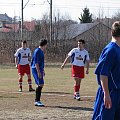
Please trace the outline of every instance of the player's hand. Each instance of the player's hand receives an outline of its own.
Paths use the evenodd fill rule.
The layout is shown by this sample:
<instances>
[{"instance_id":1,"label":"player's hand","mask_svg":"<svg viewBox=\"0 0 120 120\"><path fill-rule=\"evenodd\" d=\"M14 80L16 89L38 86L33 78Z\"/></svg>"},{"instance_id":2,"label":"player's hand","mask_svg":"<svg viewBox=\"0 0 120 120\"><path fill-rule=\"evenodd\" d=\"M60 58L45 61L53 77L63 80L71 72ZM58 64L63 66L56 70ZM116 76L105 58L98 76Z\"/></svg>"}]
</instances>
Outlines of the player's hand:
<instances>
[{"instance_id":1,"label":"player's hand","mask_svg":"<svg viewBox=\"0 0 120 120\"><path fill-rule=\"evenodd\" d=\"M40 73L38 73L38 77L41 79L42 78L42 74Z\"/></svg>"},{"instance_id":2,"label":"player's hand","mask_svg":"<svg viewBox=\"0 0 120 120\"><path fill-rule=\"evenodd\" d=\"M61 67L62 71L64 67L64 66L63 64Z\"/></svg>"},{"instance_id":3,"label":"player's hand","mask_svg":"<svg viewBox=\"0 0 120 120\"><path fill-rule=\"evenodd\" d=\"M112 105L112 101L111 100L110 95L104 95L104 102L105 108L110 109L111 109Z\"/></svg>"},{"instance_id":4,"label":"player's hand","mask_svg":"<svg viewBox=\"0 0 120 120\"><path fill-rule=\"evenodd\" d=\"M43 71L43 76L45 76L45 71Z\"/></svg>"},{"instance_id":5,"label":"player's hand","mask_svg":"<svg viewBox=\"0 0 120 120\"><path fill-rule=\"evenodd\" d=\"M18 65L16 63L16 69L18 69Z\"/></svg>"},{"instance_id":6,"label":"player's hand","mask_svg":"<svg viewBox=\"0 0 120 120\"><path fill-rule=\"evenodd\" d=\"M86 74L89 74L89 70L86 70Z\"/></svg>"}]
</instances>

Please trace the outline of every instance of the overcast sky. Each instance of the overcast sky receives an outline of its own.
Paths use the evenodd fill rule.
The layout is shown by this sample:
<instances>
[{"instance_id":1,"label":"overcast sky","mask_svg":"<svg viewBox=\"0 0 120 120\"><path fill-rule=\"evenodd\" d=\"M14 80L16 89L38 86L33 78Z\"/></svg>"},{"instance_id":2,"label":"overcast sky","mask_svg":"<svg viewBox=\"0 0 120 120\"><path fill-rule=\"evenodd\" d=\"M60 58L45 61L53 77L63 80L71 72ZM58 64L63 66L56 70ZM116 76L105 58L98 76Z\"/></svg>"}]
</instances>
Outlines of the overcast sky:
<instances>
[{"instance_id":1,"label":"overcast sky","mask_svg":"<svg viewBox=\"0 0 120 120\"><path fill-rule=\"evenodd\" d=\"M83 9L87 6L90 10L90 11L93 15L98 17L100 12L103 16L111 17L116 13L119 11L120 1L120 0L53 0L53 14L55 14L59 11L61 15L62 16L66 16L64 15L71 17L71 19L76 20L78 21L78 17L79 17ZM26 7L24 9L24 20L30 20L34 18L37 19L41 19L42 15L46 13L48 16L49 14L49 9L50 7L49 2L51 0L30 0ZM21 16L21 0L0 0L0 13L2 14L7 13L10 17L17 16ZM24 5L26 4L28 0L24 0Z\"/></svg>"}]
</instances>

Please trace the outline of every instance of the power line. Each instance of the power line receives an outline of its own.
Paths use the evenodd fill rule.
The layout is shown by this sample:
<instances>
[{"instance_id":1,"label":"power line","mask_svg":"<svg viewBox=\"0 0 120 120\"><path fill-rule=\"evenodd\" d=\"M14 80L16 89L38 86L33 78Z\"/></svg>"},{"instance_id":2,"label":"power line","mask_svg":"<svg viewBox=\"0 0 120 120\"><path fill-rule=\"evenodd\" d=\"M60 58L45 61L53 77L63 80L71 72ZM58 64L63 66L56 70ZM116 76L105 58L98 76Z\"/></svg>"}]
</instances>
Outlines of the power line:
<instances>
[{"instance_id":1,"label":"power line","mask_svg":"<svg viewBox=\"0 0 120 120\"><path fill-rule=\"evenodd\" d=\"M108 3L113 4L117 4L117 6L120 2L120 1L115 1L107 2L103 1L105 2L101 1L98 1L97 2L97 3L105 3L110 4ZM22 3L0 3L1 7L3 5L20 5ZM25 4L31 5L42 5L47 2L50 4L51 3L47 0L45 2L44 0L42 4L34 3L29 4L27 3L31 0L27 0L29 1ZM91 0L93 1L87 1L89 0L86 1L84 0L84 4L85 2L89 3L93 3L92 2L94 3L95 2L97 1L95 1ZM73 0L75 1L82 2L79 0ZM27 5L25 5L25 6L26 6Z\"/></svg>"},{"instance_id":2,"label":"power line","mask_svg":"<svg viewBox=\"0 0 120 120\"><path fill-rule=\"evenodd\" d=\"M110 2L110 4L113 3L111 4L116 4L116 7L112 6L107 6L109 7L102 5L104 4L100 5L102 4L99 5L95 5L94 7L94 3L93 5L89 5L88 3L88 8L90 9L99 10L110 11L115 10L119 10L120 9L119 6L117 8L118 3L120 3L120 2L117 2L113 1L115 2ZM75 9L73 10L77 9L78 10L79 9L80 10L86 7L86 6L80 4L79 6L79 4L75 5L67 5L69 4L65 5L56 5L52 4L54 5L52 6L54 10L57 9ZM48 0L44 1L40 4L41 3L32 3L34 2L29 3L30 0L27 0L29 1L25 4L25 8L27 4L27 7L31 7L30 6L34 7L38 7L47 5L48 7L48 3L50 3ZM21 3L8 3L4 4L6 3L1 3L0 6L9 6L7 7L12 6L20 6ZM93 0L90 1L86 0L85 0L83 1L85 2L92 3L93 2L97 2ZM100 1L98 2L97 0L98 3L108 3L109 5L109 2ZM80 3L80 0L76 0L74 1L79 1Z\"/></svg>"},{"instance_id":3,"label":"power line","mask_svg":"<svg viewBox=\"0 0 120 120\"><path fill-rule=\"evenodd\" d=\"M25 8L30 1L31 0L28 0L26 4L24 5L23 10Z\"/></svg>"},{"instance_id":4,"label":"power line","mask_svg":"<svg viewBox=\"0 0 120 120\"><path fill-rule=\"evenodd\" d=\"M120 3L120 1L111 1L109 0L109 2L103 1L97 1L97 3L107 3L116 4ZM83 2L92 3L93 1L95 4L96 0L92 1L94 0L88 1L89 0L84 0ZM79 0L75 0L73 1L82 2Z\"/></svg>"},{"instance_id":5,"label":"power line","mask_svg":"<svg viewBox=\"0 0 120 120\"><path fill-rule=\"evenodd\" d=\"M63 5L53 5L53 8L64 8L64 9L67 9L67 8L72 8L72 9L81 9L81 8L84 8L85 6L81 6L81 5L74 5L74 6L73 5L65 5L64 7ZM36 4L36 3L31 3L31 4L28 4L29 1L31 0L28 0L28 1L24 7L26 7L27 4L28 4L28 7L31 6L33 7L45 6L46 4L45 3L48 2L48 0L43 2L42 4L38 4L38 3ZM99 6L99 5L98 6L90 6L88 5L89 8L99 8L99 9L102 8L102 9L110 9L110 10L119 9L119 7L110 7L110 6L109 7L105 7L105 6ZM7 3L7 4L4 4L4 3L0 4L0 6L16 6L16 5L20 5L20 3ZM100 3L108 3L108 2L100 2ZM91 2L91 1L87 1L87 2ZM78 0L75 0L75 1L78 1ZM92 0L93 1L93 0ZM120 2L119 3L120 3ZM117 3L116 3L117 4Z\"/></svg>"},{"instance_id":6,"label":"power line","mask_svg":"<svg viewBox=\"0 0 120 120\"><path fill-rule=\"evenodd\" d=\"M18 6L22 3L13 3L15 4L11 3L13 4L0 4L0 6L14 6L18 5ZM42 5L46 5L44 3L40 4L30 3L32 4L28 4L27 6L34 5L41 6ZM25 7L25 6L24 5L24 7Z\"/></svg>"},{"instance_id":7,"label":"power line","mask_svg":"<svg viewBox=\"0 0 120 120\"><path fill-rule=\"evenodd\" d=\"M80 5L73 5L75 6L70 5L64 6L57 5L52 7L57 8L55 7L59 8L57 7L62 8L75 8L76 10L76 6L78 8L84 8L86 6L80 6L82 5L78 6ZM120 7L110 7L98 6L87 6L90 8L101 8L110 9L108 8L113 9L120 9Z\"/></svg>"},{"instance_id":8,"label":"power line","mask_svg":"<svg viewBox=\"0 0 120 120\"><path fill-rule=\"evenodd\" d=\"M53 5L53 8L56 9L62 8L66 9L70 8L75 9L81 9L85 7L86 6L76 5L72 6L74 5L64 5L66 6L60 5ZM110 7L100 6L88 6L88 8L94 8L108 10L106 9L113 10L119 10L120 8L120 7L112 7L108 6ZM45 6L46 4L45 3L41 4L37 4L33 3L35 4L28 4L28 8L30 6L34 7ZM4 4L0 4L0 6L12 6L21 5L18 3L14 3L13 5L13 3L9 5L6 4L2 5Z\"/></svg>"}]
</instances>

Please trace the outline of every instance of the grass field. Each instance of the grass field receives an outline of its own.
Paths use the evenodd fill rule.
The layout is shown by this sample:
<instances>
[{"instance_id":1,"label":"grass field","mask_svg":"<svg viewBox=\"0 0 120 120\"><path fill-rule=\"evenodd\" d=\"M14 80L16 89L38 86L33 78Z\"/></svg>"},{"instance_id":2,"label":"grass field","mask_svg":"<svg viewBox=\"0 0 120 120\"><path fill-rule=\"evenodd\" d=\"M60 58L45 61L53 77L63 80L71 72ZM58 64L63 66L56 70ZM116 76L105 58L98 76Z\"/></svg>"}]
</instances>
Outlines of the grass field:
<instances>
[{"instance_id":1,"label":"grass field","mask_svg":"<svg viewBox=\"0 0 120 120\"><path fill-rule=\"evenodd\" d=\"M34 103L34 97L35 93L29 93L28 90L27 80L26 76L24 77L23 86L23 92L21 93L18 92L18 81L17 70L15 69L0 69L0 106L1 104L0 111L0 120L45 120L43 119L52 120L90 120L93 111L94 97L96 93L97 87L98 87L96 81L95 82L94 68L90 68L90 74L85 76L87 77L83 81L82 79L81 90L81 101L77 101L73 99L73 88L74 82L72 78L71 77L71 72L70 68L66 68L62 71L61 69L56 67L52 68L53 67L48 67L44 70L46 71L45 84L43 91L42 98L42 100L46 107L42 108L35 107L33 103ZM35 84L33 79L33 86L35 89Z\"/></svg>"}]
</instances>

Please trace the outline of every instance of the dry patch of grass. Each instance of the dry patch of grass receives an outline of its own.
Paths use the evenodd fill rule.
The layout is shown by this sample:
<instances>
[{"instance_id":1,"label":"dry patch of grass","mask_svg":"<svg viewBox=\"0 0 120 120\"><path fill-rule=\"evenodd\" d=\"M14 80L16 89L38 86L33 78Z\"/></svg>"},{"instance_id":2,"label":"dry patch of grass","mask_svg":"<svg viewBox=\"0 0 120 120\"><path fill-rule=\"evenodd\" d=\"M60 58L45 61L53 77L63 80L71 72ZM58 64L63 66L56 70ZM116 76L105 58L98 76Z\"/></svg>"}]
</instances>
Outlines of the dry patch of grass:
<instances>
[{"instance_id":1,"label":"dry patch of grass","mask_svg":"<svg viewBox=\"0 0 120 120\"><path fill-rule=\"evenodd\" d=\"M0 120L5 119L5 120L9 119L20 120L39 120L37 119L44 120L44 119L51 120L90 120L92 115L93 109L94 97L82 97L80 102L73 99L73 88L74 82L72 78L71 77L71 72L70 68L64 68L66 69L62 70L59 68L57 68L48 67L44 70L46 71L45 84L43 91L42 98L42 100L46 107L42 108L38 108L34 106L34 98L35 94L34 92L30 93L28 91L27 77L26 76L24 77L23 86L23 92L21 93L18 92L18 79L17 70L15 69L0 69L0 106L1 104L0 111ZM84 96L95 96L96 91L97 87L97 82L95 81L94 68L90 68L90 74L85 76L87 77L82 81L81 90L81 95ZM37 86L34 84L34 79L33 81L33 87Z\"/></svg>"}]
</instances>

